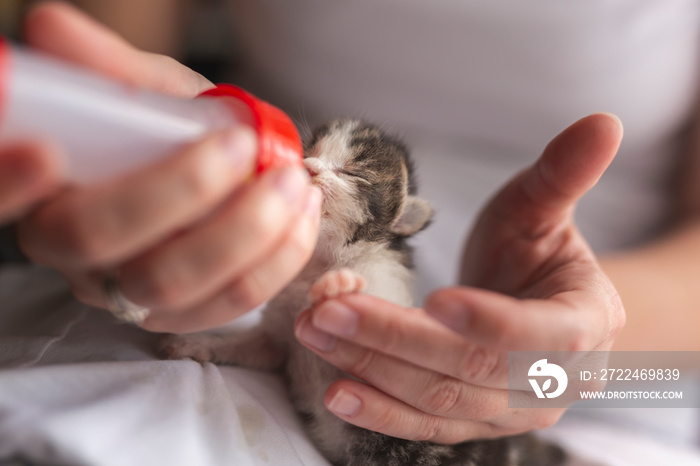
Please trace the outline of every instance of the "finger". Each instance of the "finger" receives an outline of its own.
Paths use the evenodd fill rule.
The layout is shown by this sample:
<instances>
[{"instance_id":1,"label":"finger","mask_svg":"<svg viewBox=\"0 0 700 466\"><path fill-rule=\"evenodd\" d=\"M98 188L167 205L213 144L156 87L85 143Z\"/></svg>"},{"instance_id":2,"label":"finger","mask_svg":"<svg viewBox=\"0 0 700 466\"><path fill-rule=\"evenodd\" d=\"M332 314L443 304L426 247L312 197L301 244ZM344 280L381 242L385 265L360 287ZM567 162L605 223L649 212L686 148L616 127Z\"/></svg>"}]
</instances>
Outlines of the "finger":
<instances>
[{"instance_id":1,"label":"finger","mask_svg":"<svg viewBox=\"0 0 700 466\"><path fill-rule=\"evenodd\" d=\"M497 293L473 288L460 287L440 290L428 297L425 304L426 311L446 326L473 342L489 349L505 351L581 351L594 349L601 343L610 339L612 324L610 320L619 311L612 309L614 302L604 291L576 290L559 293L546 300L521 300Z\"/></svg>"},{"instance_id":2,"label":"finger","mask_svg":"<svg viewBox=\"0 0 700 466\"><path fill-rule=\"evenodd\" d=\"M273 297L295 278L312 254L318 233L320 215L321 195L317 188L312 187L306 199L303 213L275 251L250 270L244 271L240 278L229 284L212 298L184 313L155 312L142 324L143 328L151 331L177 333L186 333L204 330L226 323L240 316Z\"/></svg>"},{"instance_id":3,"label":"finger","mask_svg":"<svg viewBox=\"0 0 700 466\"><path fill-rule=\"evenodd\" d=\"M327 301L312 309L310 314L313 327L368 349L374 350L417 366L467 382L502 387L507 384L507 379L505 355L494 351L487 351L473 342L461 337L442 325L421 309L407 308L371 296L355 294Z\"/></svg>"},{"instance_id":4,"label":"finger","mask_svg":"<svg viewBox=\"0 0 700 466\"><path fill-rule=\"evenodd\" d=\"M57 189L61 176L61 169L57 149L47 144L18 142L0 149L0 223L18 216L43 197Z\"/></svg>"},{"instance_id":5,"label":"finger","mask_svg":"<svg viewBox=\"0 0 700 466\"><path fill-rule=\"evenodd\" d=\"M256 182L246 186L220 208L218 213L202 222L197 227L185 232L121 267L121 287L126 297L140 305L156 309L184 310L200 302L271 254L289 229L300 211L309 188L308 176L303 169L292 167L264 173Z\"/></svg>"},{"instance_id":6,"label":"finger","mask_svg":"<svg viewBox=\"0 0 700 466\"><path fill-rule=\"evenodd\" d=\"M498 213L509 219L520 219L529 220L528 224L537 225L541 218L558 218L568 213L575 202L595 185L616 154L621 142L623 130L620 120L612 114L600 113L583 118L567 128L550 142L541 156L533 166L522 173L499 193L493 202L499 206Z\"/></svg>"},{"instance_id":7,"label":"finger","mask_svg":"<svg viewBox=\"0 0 700 466\"><path fill-rule=\"evenodd\" d=\"M215 134L184 149L181 153L163 160L145 169L96 186L70 191L43 207L19 226L19 237L23 250L37 262L63 269L69 263L75 268L107 267L123 261L195 221L218 204L249 176L253 168L256 149L256 137L247 129L241 128Z\"/></svg>"},{"instance_id":8,"label":"finger","mask_svg":"<svg viewBox=\"0 0 700 466\"><path fill-rule=\"evenodd\" d=\"M416 441L429 441L437 443L451 444L477 438L489 438L498 434L503 435L507 432L500 432L493 426L485 422L449 419L425 413L394 398L370 386L351 380L340 380L331 385L326 392L324 399L327 409L348 423L393 437Z\"/></svg>"},{"instance_id":9,"label":"finger","mask_svg":"<svg viewBox=\"0 0 700 466\"><path fill-rule=\"evenodd\" d=\"M600 113L583 118L567 128L550 142L534 166L526 172L520 181L522 189L527 195L526 202L530 200L536 205L549 209L560 210L565 209L576 201L594 186L612 161L618 150L622 139L623 130L621 121L614 114Z\"/></svg>"},{"instance_id":10,"label":"finger","mask_svg":"<svg viewBox=\"0 0 700 466\"><path fill-rule=\"evenodd\" d=\"M364 381L385 393L425 413L453 419L467 419L482 420L500 416L507 408L507 390L495 389L469 384L457 379L426 368L419 367L376 351L334 337L313 327L310 320L310 311L301 314L296 322L295 333L300 342L323 359L344 371ZM450 349L446 349L443 356L447 357Z\"/></svg>"},{"instance_id":11,"label":"finger","mask_svg":"<svg viewBox=\"0 0 700 466\"><path fill-rule=\"evenodd\" d=\"M25 34L27 42L32 46L69 61L89 68L132 85L184 97L194 97L209 88L213 87L212 83L197 73L168 57L144 52L134 48L118 35L75 8L65 3L52 1L39 4L30 11L25 20Z\"/></svg>"}]
</instances>

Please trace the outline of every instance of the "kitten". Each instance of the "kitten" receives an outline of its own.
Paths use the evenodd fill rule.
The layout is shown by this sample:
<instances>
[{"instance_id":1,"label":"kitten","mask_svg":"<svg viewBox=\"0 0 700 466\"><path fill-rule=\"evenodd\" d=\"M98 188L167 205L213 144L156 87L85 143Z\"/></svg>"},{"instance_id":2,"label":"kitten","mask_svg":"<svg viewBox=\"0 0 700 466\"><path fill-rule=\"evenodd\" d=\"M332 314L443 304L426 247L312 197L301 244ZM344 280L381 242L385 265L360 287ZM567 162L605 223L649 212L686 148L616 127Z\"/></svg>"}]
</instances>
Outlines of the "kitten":
<instances>
[{"instance_id":1,"label":"kitten","mask_svg":"<svg viewBox=\"0 0 700 466\"><path fill-rule=\"evenodd\" d=\"M311 259L299 276L266 306L261 324L241 341L206 335L167 336L162 342L161 350L169 358L192 357L200 362L208 361L268 369L285 368L292 402L305 423L310 437L325 456L336 465L389 466L414 465L546 466L558 464L563 455L558 448L542 444L530 436L464 443L453 446L397 439L350 425L331 414L324 406L324 392L331 383L350 376L329 364L299 344L293 334L294 321L301 311L322 300L346 293L362 291L408 307L412 305L412 289L411 250L405 240L424 228L430 221L432 209L427 202L415 196L416 189L412 164L404 145L380 131L377 127L355 120L336 120L316 130L305 148L305 165L312 177L312 182L323 191L324 197L318 243Z\"/></svg>"}]
</instances>

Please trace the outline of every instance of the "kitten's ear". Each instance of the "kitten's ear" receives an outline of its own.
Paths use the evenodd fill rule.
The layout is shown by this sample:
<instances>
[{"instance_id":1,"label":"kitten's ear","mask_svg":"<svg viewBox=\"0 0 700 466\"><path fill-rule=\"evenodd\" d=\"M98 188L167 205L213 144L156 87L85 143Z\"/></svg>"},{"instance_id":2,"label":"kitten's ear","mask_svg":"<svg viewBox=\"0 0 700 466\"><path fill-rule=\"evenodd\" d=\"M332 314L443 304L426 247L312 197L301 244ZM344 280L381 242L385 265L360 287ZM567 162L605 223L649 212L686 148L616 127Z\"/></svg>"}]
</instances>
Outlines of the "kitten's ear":
<instances>
[{"instance_id":1,"label":"kitten's ear","mask_svg":"<svg viewBox=\"0 0 700 466\"><path fill-rule=\"evenodd\" d=\"M407 196L406 204L402 213L396 220L392 226L391 231L399 235L406 236L412 235L419 231L427 225L433 214L433 209L427 201L414 196Z\"/></svg>"}]
</instances>

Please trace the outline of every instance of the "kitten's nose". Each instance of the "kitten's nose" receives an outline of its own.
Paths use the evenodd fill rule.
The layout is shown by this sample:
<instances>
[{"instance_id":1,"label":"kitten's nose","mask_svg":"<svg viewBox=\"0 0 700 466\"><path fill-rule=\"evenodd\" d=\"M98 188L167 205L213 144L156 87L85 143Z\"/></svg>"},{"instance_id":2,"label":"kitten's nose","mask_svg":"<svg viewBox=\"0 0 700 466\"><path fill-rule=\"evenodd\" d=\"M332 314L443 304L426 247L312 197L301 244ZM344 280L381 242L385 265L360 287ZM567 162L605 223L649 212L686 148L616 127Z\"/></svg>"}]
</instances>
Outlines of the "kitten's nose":
<instances>
[{"instance_id":1,"label":"kitten's nose","mask_svg":"<svg viewBox=\"0 0 700 466\"><path fill-rule=\"evenodd\" d=\"M319 159L314 157L304 159L304 164L309 174L312 178L318 175L321 171L321 163Z\"/></svg>"}]
</instances>

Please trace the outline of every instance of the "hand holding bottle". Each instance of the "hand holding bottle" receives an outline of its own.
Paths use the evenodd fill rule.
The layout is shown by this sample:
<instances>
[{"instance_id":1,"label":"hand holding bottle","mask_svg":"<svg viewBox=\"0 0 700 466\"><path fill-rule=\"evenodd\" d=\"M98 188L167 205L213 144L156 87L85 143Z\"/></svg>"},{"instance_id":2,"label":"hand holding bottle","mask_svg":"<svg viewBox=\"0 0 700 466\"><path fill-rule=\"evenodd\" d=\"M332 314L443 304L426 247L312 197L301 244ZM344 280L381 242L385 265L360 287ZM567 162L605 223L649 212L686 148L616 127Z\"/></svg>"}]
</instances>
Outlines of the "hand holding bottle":
<instances>
[{"instance_id":1,"label":"hand holding bottle","mask_svg":"<svg viewBox=\"0 0 700 466\"><path fill-rule=\"evenodd\" d=\"M96 184L70 187L53 197L19 224L19 240L32 260L56 268L68 278L76 295L87 304L104 307L103 281L105 271L119 270L120 291L131 301L152 311L142 326L150 330L180 332L194 331L224 323L270 298L299 272L312 252L316 240L320 210L320 193L310 186L304 170L294 166L265 171L252 182L246 183L254 169L258 142L254 132L245 125L231 125L184 147L151 165ZM197 74L169 58L140 52L97 23L65 4L47 3L37 6L27 18L26 36L31 46L134 86L181 97L195 97L213 85Z\"/></svg>"}]
</instances>

